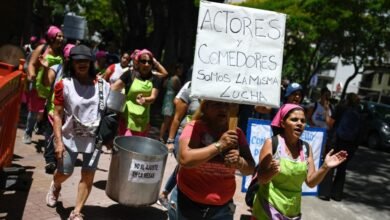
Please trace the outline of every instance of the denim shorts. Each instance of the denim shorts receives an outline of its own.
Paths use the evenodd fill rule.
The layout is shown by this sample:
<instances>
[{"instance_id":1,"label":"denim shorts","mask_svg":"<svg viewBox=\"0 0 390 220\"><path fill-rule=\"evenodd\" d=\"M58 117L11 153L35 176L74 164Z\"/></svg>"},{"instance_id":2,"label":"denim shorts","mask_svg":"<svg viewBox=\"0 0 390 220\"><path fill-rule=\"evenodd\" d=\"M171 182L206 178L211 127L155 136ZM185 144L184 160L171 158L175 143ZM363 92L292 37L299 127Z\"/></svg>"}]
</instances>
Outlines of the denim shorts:
<instances>
[{"instance_id":1,"label":"denim shorts","mask_svg":"<svg viewBox=\"0 0 390 220\"><path fill-rule=\"evenodd\" d=\"M94 152L88 153L78 152L74 152L69 149L66 146L64 155L63 160L58 160L57 167L59 172L64 174L71 175L73 172L77 158L77 157L79 153L83 155L82 166L82 170L85 171L95 171L101 154L100 150L97 151L96 157L94 161L91 166L89 164L92 158L92 156Z\"/></svg>"}]
</instances>

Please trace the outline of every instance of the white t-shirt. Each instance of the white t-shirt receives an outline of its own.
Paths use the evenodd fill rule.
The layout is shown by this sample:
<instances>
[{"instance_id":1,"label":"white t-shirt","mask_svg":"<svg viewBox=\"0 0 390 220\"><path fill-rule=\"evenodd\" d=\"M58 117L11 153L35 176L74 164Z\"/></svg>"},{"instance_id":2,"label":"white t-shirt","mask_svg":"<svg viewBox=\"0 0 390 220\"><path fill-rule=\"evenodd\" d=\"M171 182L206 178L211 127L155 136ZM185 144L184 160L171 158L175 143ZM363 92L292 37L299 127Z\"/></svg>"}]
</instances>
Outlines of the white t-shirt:
<instances>
[{"instance_id":1,"label":"white t-shirt","mask_svg":"<svg viewBox=\"0 0 390 220\"><path fill-rule=\"evenodd\" d=\"M314 126L328 129L328 125L326 123L326 118L325 111L324 107L319 103L321 102L317 102L317 106L315 110L312 115L312 122L316 125ZM328 112L329 118L331 115L331 111L329 108ZM312 106L314 109L315 105L315 104L313 104Z\"/></svg>"}]
</instances>

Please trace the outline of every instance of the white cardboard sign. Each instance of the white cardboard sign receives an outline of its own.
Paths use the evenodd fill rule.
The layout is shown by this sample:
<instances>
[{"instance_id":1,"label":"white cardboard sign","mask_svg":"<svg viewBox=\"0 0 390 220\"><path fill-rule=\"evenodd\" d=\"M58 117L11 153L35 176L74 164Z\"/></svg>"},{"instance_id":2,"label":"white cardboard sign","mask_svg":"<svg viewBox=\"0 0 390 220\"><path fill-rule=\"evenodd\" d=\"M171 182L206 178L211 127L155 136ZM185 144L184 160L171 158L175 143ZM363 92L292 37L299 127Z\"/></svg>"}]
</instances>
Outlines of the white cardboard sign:
<instances>
[{"instance_id":1,"label":"white cardboard sign","mask_svg":"<svg viewBox=\"0 0 390 220\"><path fill-rule=\"evenodd\" d=\"M195 52L192 79L191 95L198 98L235 103L240 103L253 105L260 104L279 108L280 100L280 91L286 15L274 12L225 4L201 1L199 11Z\"/></svg>"}]
</instances>

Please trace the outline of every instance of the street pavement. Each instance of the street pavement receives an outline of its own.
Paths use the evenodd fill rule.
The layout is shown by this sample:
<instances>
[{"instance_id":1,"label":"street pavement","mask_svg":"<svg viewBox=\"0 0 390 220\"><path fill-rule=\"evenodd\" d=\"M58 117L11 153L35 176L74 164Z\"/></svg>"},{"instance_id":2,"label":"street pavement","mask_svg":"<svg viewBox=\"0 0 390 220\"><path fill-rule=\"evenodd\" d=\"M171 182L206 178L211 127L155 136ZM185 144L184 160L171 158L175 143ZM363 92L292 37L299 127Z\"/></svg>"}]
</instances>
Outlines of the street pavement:
<instances>
[{"instance_id":1,"label":"street pavement","mask_svg":"<svg viewBox=\"0 0 390 220\"><path fill-rule=\"evenodd\" d=\"M350 165L345 186L345 199L340 202L332 201L324 201L312 196L303 196L302 207L303 219L340 219L344 220L357 219L367 220L382 219L390 219L390 153L360 147ZM51 181L52 176L45 173L44 169L43 148L42 144L43 136L34 135L32 144L28 145L22 144L23 129L18 128L15 146L13 166L25 167L26 172L17 176L17 183L10 189L0 191L0 219L16 220L21 219L29 220L34 219L66 219L74 208L77 186L80 179L80 165L78 164L72 176L62 186L60 201L56 208L51 208L45 205L45 197ZM92 191L83 211L86 219L110 219L114 220L129 219L168 219L166 211L160 206L156 204L141 208L129 207L118 204L106 196L105 191L111 155L107 152L101 156ZM234 200L237 206L234 219L250 219L250 213L244 202L245 194L240 192L242 178L238 173L236 177L237 188ZM174 168L176 163L174 157L169 155L161 188ZM155 136L159 130L153 126L151 133Z\"/></svg>"}]
</instances>

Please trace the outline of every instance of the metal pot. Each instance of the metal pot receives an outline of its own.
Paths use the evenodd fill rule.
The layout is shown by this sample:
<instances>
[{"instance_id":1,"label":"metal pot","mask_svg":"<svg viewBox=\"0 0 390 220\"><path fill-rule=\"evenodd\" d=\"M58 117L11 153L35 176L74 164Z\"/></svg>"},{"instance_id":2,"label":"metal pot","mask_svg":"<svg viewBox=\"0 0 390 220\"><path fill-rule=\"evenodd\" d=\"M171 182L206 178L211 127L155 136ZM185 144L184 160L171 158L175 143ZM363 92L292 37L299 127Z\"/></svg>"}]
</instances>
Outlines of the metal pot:
<instances>
[{"instance_id":1,"label":"metal pot","mask_svg":"<svg viewBox=\"0 0 390 220\"><path fill-rule=\"evenodd\" d=\"M145 206L153 204L157 201L159 194L168 154L167 148L160 142L149 138L136 136L123 136L115 138L113 151L106 188L106 195L120 204L134 207L141 206Z\"/></svg>"},{"instance_id":2,"label":"metal pot","mask_svg":"<svg viewBox=\"0 0 390 220\"><path fill-rule=\"evenodd\" d=\"M118 112L123 112L124 108L125 100L126 99L125 95L120 92L121 91L116 91L110 90L110 92L107 99L107 108L109 108L111 110Z\"/></svg>"}]
</instances>

